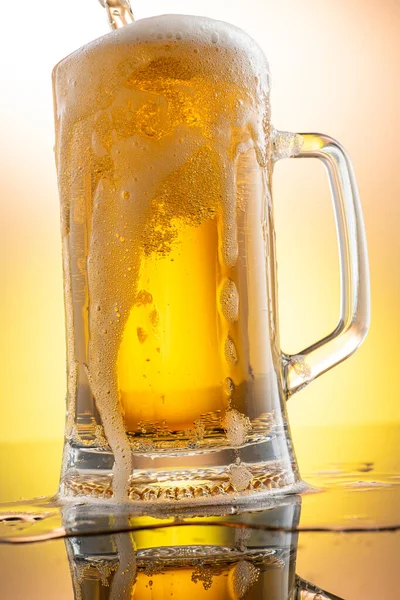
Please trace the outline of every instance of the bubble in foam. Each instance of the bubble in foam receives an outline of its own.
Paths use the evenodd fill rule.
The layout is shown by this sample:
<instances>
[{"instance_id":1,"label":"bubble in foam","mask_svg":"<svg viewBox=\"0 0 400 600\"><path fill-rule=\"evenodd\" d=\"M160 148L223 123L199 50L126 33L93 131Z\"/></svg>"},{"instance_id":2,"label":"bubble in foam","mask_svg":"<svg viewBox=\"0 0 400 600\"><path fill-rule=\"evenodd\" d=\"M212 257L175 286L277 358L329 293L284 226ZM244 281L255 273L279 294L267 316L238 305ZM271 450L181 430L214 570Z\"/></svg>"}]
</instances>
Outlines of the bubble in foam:
<instances>
[{"instance_id":1,"label":"bubble in foam","mask_svg":"<svg viewBox=\"0 0 400 600\"><path fill-rule=\"evenodd\" d=\"M233 222L231 226L224 225L223 235L222 254L224 264L228 267L231 268L235 266L238 258L239 252L237 240L236 236L237 232L236 227L236 222ZM230 219L233 221L235 219Z\"/></svg>"},{"instance_id":2,"label":"bubble in foam","mask_svg":"<svg viewBox=\"0 0 400 600\"><path fill-rule=\"evenodd\" d=\"M233 380L231 378L227 377L225 380L225 387L224 385L225 393L226 393L228 397L232 397L233 393L234 393L235 387Z\"/></svg>"},{"instance_id":3,"label":"bubble in foam","mask_svg":"<svg viewBox=\"0 0 400 600\"><path fill-rule=\"evenodd\" d=\"M253 481L253 476L251 472L245 465L241 464L239 465L233 464L229 466L230 477L230 481L235 490L239 492L245 491Z\"/></svg>"},{"instance_id":4,"label":"bubble in foam","mask_svg":"<svg viewBox=\"0 0 400 600\"><path fill-rule=\"evenodd\" d=\"M223 426L225 430L227 438L231 446L236 447L243 446L246 442L247 437L252 428L250 420L247 416L234 409L230 409L225 413L223 421Z\"/></svg>"},{"instance_id":5,"label":"bubble in foam","mask_svg":"<svg viewBox=\"0 0 400 600\"><path fill-rule=\"evenodd\" d=\"M237 289L235 283L231 279L227 279L223 284L220 296L221 311L225 319L230 322L234 322L237 321L239 314L239 297Z\"/></svg>"},{"instance_id":6,"label":"bubble in foam","mask_svg":"<svg viewBox=\"0 0 400 600\"><path fill-rule=\"evenodd\" d=\"M225 358L227 362L235 366L238 362L238 355L236 347L234 341L229 337L228 337L225 343L224 354L225 354Z\"/></svg>"},{"instance_id":7,"label":"bubble in foam","mask_svg":"<svg viewBox=\"0 0 400 600\"><path fill-rule=\"evenodd\" d=\"M247 594L254 583L258 580L260 573L260 569L248 561L242 560L235 564L235 565L229 574L229 586L231 598L235 600L242 600Z\"/></svg>"}]
</instances>

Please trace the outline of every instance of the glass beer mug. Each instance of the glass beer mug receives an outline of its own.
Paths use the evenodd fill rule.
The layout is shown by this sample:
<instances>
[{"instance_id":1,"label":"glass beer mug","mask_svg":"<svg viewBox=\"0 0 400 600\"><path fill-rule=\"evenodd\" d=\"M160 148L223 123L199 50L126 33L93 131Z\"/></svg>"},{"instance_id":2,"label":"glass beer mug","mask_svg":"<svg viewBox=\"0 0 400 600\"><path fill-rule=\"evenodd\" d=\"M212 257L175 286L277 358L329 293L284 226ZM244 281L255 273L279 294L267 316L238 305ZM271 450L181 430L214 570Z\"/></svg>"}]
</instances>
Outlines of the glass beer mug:
<instances>
[{"instance_id":1,"label":"glass beer mug","mask_svg":"<svg viewBox=\"0 0 400 600\"><path fill-rule=\"evenodd\" d=\"M61 205L68 362L68 401L65 448L60 494L137 501L225 502L301 490L302 485L292 446L285 405L289 396L353 353L366 335L369 323L369 290L367 253L361 209L351 164L340 144L325 135L277 133L270 124L270 80L267 60L258 45L239 28L206 18L168 15L135 21L87 45L59 63L54 72L56 127L56 152ZM288 156L321 159L327 168L337 223L341 271L341 317L332 334L292 357L280 351L271 179L275 161Z\"/></svg>"}]
</instances>

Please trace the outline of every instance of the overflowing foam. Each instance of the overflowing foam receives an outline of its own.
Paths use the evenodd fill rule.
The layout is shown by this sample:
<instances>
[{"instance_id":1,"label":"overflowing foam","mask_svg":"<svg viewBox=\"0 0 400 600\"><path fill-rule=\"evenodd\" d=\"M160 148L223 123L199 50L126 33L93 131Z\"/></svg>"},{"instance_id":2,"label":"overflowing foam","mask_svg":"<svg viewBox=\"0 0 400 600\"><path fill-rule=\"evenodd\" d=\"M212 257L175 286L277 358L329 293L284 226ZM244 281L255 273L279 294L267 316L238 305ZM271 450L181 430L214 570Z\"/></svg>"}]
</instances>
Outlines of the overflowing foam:
<instances>
[{"instance_id":1,"label":"overflowing foam","mask_svg":"<svg viewBox=\"0 0 400 600\"><path fill-rule=\"evenodd\" d=\"M243 31L231 25L201 17L166 15L136 22L86 45L61 62L54 71L57 137L56 148L61 200L64 253L67 257L65 290L68 320L68 351L71 382L69 393L69 414L74 416L75 390L81 376L89 383L107 440L114 454L113 485L114 499L121 500L127 497L132 466L132 457L121 405L117 363L125 328L134 306L145 306L141 282L144 256L164 257L172 252L179 240L178 222L198 229L211 220L218 222L218 251L220 266L220 306L226 363L221 379L240 382L242 357L231 329L239 317L239 293L232 276L239 254L236 213L235 162L240 155L254 149L261 168L266 166L269 153L269 73L267 61L259 46ZM243 445L248 429L248 418L231 409L224 420L228 439L235 446ZM159 317L156 308L152 308L149 328L135 327L138 343L144 347L157 327ZM78 342L73 331L79 326L83 332ZM84 366L77 375L76 362ZM86 347L78 353L78 343Z\"/></svg>"}]
</instances>

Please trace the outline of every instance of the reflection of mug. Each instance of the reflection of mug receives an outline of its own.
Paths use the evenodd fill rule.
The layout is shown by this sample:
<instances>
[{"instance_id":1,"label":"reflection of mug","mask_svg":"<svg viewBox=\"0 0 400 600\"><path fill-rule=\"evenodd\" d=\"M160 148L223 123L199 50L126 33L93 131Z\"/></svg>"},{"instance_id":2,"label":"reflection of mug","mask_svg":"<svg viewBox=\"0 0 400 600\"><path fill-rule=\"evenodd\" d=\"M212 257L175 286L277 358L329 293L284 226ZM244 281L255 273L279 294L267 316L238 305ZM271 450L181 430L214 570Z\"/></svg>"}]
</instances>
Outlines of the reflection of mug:
<instances>
[{"instance_id":1,"label":"reflection of mug","mask_svg":"<svg viewBox=\"0 0 400 600\"><path fill-rule=\"evenodd\" d=\"M215 517L207 525L201 524L201 518L187 524L158 523L158 527L98 538L75 538L66 542L76 598L83 600L107 599L134 600L170 598L174 600L200 599L219 600L263 600L290 600L295 598L320 599L332 597L295 576L298 533L281 531L276 529L295 529L298 524L300 512L300 498L293 497L290 501L267 511L242 515L239 523L235 518ZM276 531L267 530L272 526Z\"/></svg>"},{"instance_id":2,"label":"reflection of mug","mask_svg":"<svg viewBox=\"0 0 400 600\"><path fill-rule=\"evenodd\" d=\"M270 121L268 64L259 46L240 29L208 19L172 15L138 21L95 41L63 60L54 71L57 140L56 147L61 202L68 345L68 412L62 493L147 500L187 500L253 491L292 491L299 480L287 424L285 404L287 397L351 354L366 335L369 319L368 265L362 218L356 186L347 155L333 139L317 134L296 135L274 132ZM275 160L287 156L317 157L327 165L338 227L342 277L341 319L333 333L294 357L282 354L279 342L274 229L270 181Z\"/></svg>"}]
</instances>

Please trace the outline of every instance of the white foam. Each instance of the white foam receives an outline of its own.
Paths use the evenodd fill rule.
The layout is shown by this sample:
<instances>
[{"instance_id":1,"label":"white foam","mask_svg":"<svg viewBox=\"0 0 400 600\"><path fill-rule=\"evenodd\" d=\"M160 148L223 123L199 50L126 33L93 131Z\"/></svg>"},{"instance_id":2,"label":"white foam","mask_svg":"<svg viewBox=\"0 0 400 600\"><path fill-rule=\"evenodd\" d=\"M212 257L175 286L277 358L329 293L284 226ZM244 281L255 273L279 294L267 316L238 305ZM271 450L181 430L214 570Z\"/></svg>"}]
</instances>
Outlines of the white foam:
<instances>
[{"instance_id":1,"label":"white foam","mask_svg":"<svg viewBox=\"0 0 400 600\"><path fill-rule=\"evenodd\" d=\"M253 476L251 472L245 465L241 464L237 465L233 464L230 467L230 481L236 492L242 492L246 490L253 480Z\"/></svg>"},{"instance_id":2,"label":"white foam","mask_svg":"<svg viewBox=\"0 0 400 600\"><path fill-rule=\"evenodd\" d=\"M129 58L137 68L160 56L172 56L181 55L182 49L189 46L194 50L185 57L194 73L207 72L212 79L219 80L226 78L237 85L259 95L268 94L270 90L270 72L266 57L258 43L240 28L224 22L202 17L178 15L163 15L139 20L118 30L113 31L82 47L61 61L54 69L58 113L73 116L81 111L85 113L95 99L99 86L107 82L111 88L114 82L125 75L117 70L118 64ZM221 69L221 63L229 64L231 69ZM83 97L87 100L79 104L73 101ZM145 52L147 44L150 50ZM199 53L192 53L196 48Z\"/></svg>"},{"instance_id":3,"label":"white foam","mask_svg":"<svg viewBox=\"0 0 400 600\"><path fill-rule=\"evenodd\" d=\"M251 431L251 423L249 418L235 409L231 409L226 412L224 417L223 424L229 443L234 447L238 447L243 446L246 442L248 433Z\"/></svg>"},{"instance_id":4,"label":"white foam","mask_svg":"<svg viewBox=\"0 0 400 600\"><path fill-rule=\"evenodd\" d=\"M229 586L231 589L232 598L236 600L242 600L247 594L254 583L258 580L260 573L260 569L248 561L240 560L234 567L229 576Z\"/></svg>"}]
</instances>

